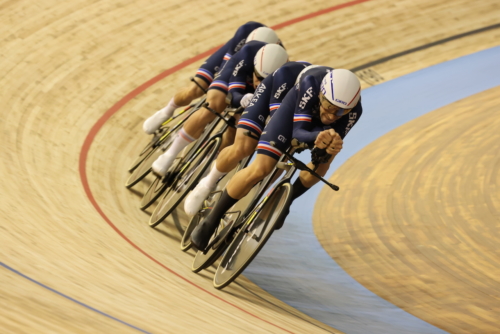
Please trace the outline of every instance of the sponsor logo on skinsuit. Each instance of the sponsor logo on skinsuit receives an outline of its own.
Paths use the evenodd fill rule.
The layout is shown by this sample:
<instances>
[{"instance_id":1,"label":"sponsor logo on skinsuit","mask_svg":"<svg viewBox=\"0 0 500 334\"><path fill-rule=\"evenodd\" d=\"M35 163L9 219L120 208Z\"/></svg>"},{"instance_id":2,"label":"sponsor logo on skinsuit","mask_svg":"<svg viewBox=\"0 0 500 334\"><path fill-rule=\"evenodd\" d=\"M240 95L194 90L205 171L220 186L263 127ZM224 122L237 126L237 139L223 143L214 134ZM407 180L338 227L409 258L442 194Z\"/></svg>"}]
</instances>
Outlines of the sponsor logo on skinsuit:
<instances>
[{"instance_id":1,"label":"sponsor logo on skinsuit","mask_svg":"<svg viewBox=\"0 0 500 334\"><path fill-rule=\"evenodd\" d=\"M285 83L279 87L274 96L274 98L278 99L283 92L284 91L286 90L286 83Z\"/></svg>"},{"instance_id":2,"label":"sponsor logo on skinsuit","mask_svg":"<svg viewBox=\"0 0 500 334\"><path fill-rule=\"evenodd\" d=\"M244 64L244 60L241 60L235 67L235 68L232 74L233 76L237 76L238 72Z\"/></svg>"},{"instance_id":3,"label":"sponsor logo on skinsuit","mask_svg":"<svg viewBox=\"0 0 500 334\"><path fill-rule=\"evenodd\" d=\"M299 102L299 107L302 109L304 109L308 101L312 98L313 94L313 88L311 87L309 87L306 91L302 98L300 104Z\"/></svg>"}]
</instances>

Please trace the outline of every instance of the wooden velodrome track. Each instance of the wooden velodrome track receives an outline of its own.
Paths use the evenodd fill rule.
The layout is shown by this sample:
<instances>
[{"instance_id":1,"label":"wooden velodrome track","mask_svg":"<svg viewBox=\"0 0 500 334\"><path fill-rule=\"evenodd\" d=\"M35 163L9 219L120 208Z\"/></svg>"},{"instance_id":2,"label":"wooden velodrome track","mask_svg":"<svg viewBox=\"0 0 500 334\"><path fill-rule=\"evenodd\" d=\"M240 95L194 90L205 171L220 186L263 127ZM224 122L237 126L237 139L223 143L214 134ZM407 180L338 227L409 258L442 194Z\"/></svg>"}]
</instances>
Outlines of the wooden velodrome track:
<instances>
[{"instance_id":1,"label":"wooden velodrome track","mask_svg":"<svg viewBox=\"0 0 500 334\"><path fill-rule=\"evenodd\" d=\"M171 219L155 230L147 227L148 214L137 209L140 196L148 184L144 183L131 193L122 186L127 176L126 168L147 140L140 130L143 119L166 103L178 85L183 84L196 69L203 56L165 73L165 71L225 42L239 25L251 19L273 26L285 23L278 32L292 58L343 68L355 68L424 45L500 23L500 9L497 1L353 1L314 1L248 2L175 0L123 2L97 1L19 1L0 1L1 134L2 138L0 171L2 175L0 253L0 326L2 333L65 332L189 332L226 333L245 332L308 333L339 332L291 308L242 277L223 291L212 289L212 271L195 275L189 270L193 254L179 251L179 234ZM352 276L374 292L420 318L452 333L498 333L498 230L487 223L498 222L499 205L495 133L459 127L472 120L474 100L486 101L499 108L498 88L430 114L380 139L341 168L342 186L358 192L346 192L327 214L342 217L332 226L320 220L315 227L326 250ZM498 45L499 29L489 29L394 58L359 72L365 87L455 58ZM473 168L489 182L479 184L457 177ZM394 220L420 217L421 226L396 225ZM463 151L465 140L446 146L464 132L475 142ZM439 128L426 129L434 117L449 117ZM478 127L498 121L491 115L473 124ZM380 185L376 194L364 183L367 179ZM376 161L378 167L365 171L366 161ZM344 224L345 235L328 234ZM437 245L422 249L408 247L419 244ZM347 214L342 208L356 206L355 213ZM428 220L439 221L439 227L427 225ZM405 138L395 149L394 138ZM426 137L416 147L414 137ZM164 72L156 81L147 81ZM181 213L173 218L185 220Z\"/></svg>"}]
</instances>

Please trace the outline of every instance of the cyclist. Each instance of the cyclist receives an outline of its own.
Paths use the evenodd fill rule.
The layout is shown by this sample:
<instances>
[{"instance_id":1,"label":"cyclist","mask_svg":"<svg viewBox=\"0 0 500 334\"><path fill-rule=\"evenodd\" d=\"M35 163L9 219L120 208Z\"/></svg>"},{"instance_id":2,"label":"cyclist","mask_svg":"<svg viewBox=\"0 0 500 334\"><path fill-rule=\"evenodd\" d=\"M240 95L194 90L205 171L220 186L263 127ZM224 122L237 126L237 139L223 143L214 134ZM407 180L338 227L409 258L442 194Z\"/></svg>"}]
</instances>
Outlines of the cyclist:
<instances>
[{"instance_id":1,"label":"cyclist","mask_svg":"<svg viewBox=\"0 0 500 334\"><path fill-rule=\"evenodd\" d=\"M216 161L208 175L199 182L186 199L184 208L186 213L191 216L198 212L209 193L215 189L217 181L228 172L235 168L240 161L254 152L268 116L273 116L274 112L278 109L281 103L288 92L294 85L300 72L310 64L306 62L289 62L282 66L271 75L264 79L257 88L250 102L243 113L238 125L234 144L223 149L218 156ZM250 136L244 135L249 131L251 132Z\"/></svg>"},{"instance_id":2,"label":"cyclist","mask_svg":"<svg viewBox=\"0 0 500 334\"><path fill-rule=\"evenodd\" d=\"M283 151L287 150L290 145L292 138L316 147L326 149L326 153L331 155L327 162L319 165L316 171L319 175L324 176L334 158L342 149L343 139L359 119L362 113L362 108L360 100L360 82L354 73L344 69L334 69L330 67L312 65L304 70L299 76L298 82L288 94L265 128L257 147L257 157L251 165L237 173L228 183L221 197L208 216L196 227L191 235L191 240L194 246L199 249L205 249L208 242L226 211L249 192L253 186L270 173L274 168ZM292 202L320 180L303 170L293 185ZM281 228L283 221L277 224L277 228ZM311 162L308 167L314 168Z\"/></svg>"},{"instance_id":3,"label":"cyclist","mask_svg":"<svg viewBox=\"0 0 500 334\"><path fill-rule=\"evenodd\" d=\"M245 44L225 65L221 71L217 73L216 77L209 87L207 94L207 100L209 107L219 113L223 111L227 105L226 96L231 92L229 104L233 106L245 105L250 99L256 86L260 83L261 79L266 77L288 61L288 55L284 48L277 44L268 44L264 42L253 40ZM153 162L152 168L155 173L162 176L166 175L178 153L190 143L201 136L204 129L216 116L206 108L200 108L186 121L168 150ZM229 127L223 138L222 148L228 145L234 138L235 130Z\"/></svg>"},{"instance_id":4,"label":"cyclist","mask_svg":"<svg viewBox=\"0 0 500 334\"><path fill-rule=\"evenodd\" d=\"M262 41L268 43L279 43L279 38L271 28L265 27L262 23L250 21L239 27L234 36L222 47L208 58L197 71L194 78L195 82L191 82L190 85L179 90L170 101L167 106L158 111L146 120L143 124L143 129L145 133L150 134L154 133L161 125L165 121L172 116L173 112L181 106L188 105L193 100L202 96L212 82L215 75L233 55L241 49L245 43L254 40Z\"/></svg>"}]
</instances>

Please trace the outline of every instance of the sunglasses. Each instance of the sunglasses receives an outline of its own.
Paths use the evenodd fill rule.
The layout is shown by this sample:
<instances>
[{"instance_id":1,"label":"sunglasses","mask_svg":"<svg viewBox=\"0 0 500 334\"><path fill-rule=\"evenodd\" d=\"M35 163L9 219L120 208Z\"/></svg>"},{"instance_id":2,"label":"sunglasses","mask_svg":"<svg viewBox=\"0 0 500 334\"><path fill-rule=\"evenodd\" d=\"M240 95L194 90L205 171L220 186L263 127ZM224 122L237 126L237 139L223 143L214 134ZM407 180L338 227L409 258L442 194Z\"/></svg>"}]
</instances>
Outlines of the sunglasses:
<instances>
[{"instance_id":1,"label":"sunglasses","mask_svg":"<svg viewBox=\"0 0 500 334\"><path fill-rule=\"evenodd\" d=\"M327 114L332 115L334 115L340 117L348 113L353 109L345 109L332 104L331 102L327 100L325 96L321 92L320 97L320 103L322 108L327 111Z\"/></svg>"}]
</instances>

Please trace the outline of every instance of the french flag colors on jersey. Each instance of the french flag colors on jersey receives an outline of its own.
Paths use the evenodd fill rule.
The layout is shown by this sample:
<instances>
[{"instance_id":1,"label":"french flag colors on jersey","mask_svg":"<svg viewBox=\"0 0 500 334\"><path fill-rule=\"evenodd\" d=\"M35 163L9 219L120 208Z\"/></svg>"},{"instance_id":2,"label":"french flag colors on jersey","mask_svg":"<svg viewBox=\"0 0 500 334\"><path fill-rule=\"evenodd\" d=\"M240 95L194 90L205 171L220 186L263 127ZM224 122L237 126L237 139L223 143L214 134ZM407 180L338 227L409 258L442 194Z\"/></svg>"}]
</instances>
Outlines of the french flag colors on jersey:
<instances>
[{"instance_id":1,"label":"french flag colors on jersey","mask_svg":"<svg viewBox=\"0 0 500 334\"><path fill-rule=\"evenodd\" d=\"M228 92L228 86L226 82L220 80L216 80L211 83L209 88L215 88L222 91L226 93Z\"/></svg>"},{"instance_id":2,"label":"french flag colors on jersey","mask_svg":"<svg viewBox=\"0 0 500 334\"><path fill-rule=\"evenodd\" d=\"M241 89L245 90L246 88L246 83L244 82L231 82L229 85L229 90L236 89Z\"/></svg>"},{"instance_id":3,"label":"french flag colors on jersey","mask_svg":"<svg viewBox=\"0 0 500 334\"><path fill-rule=\"evenodd\" d=\"M260 124L256 122L249 119L241 119L238 123L238 127L245 128L252 131L260 136L262 132L262 128Z\"/></svg>"},{"instance_id":4,"label":"french flag colors on jersey","mask_svg":"<svg viewBox=\"0 0 500 334\"><path fill-rule=\"evenodd\" d=\"M307 114L295 114L294 117L294 122L311 122L312 120L312 116Z\"/></svg>"},{"instance_id":5,"label":"french flag colors on jersey","mask_svg":"<svg viewBox=\"0 0 500 334\"><path fill-rule=\"evenodd\" d=\"M232 55L228 53L226 53L223 58L223 60L227 61L228 60L232 57Z\"/></svg>"},{"instance_id":6,"label":"french flag colors on jersey","mask_svg":"<svg viewBox=\"0 0 500 334\"><path fill-rule=\"evenodd\" d=\"M213 80L213 76L212 73L207 70L203 69L204 68L199 68L196 73L198 75L203 77L207 79L210 84Z\"/></svg>"},{"instance_id":7,"label":"french flag colors on jersey","mask_svg":"<svg viewBox=\"0 0 500 334\"><path fill-rule=\"evenodd\" d=\"M280 107L281 103L274 103L269 105L269 109L272 115L279 107Z\"/></svg>"},{"instance_id":8,"label":"french flag colors on jersey","mask_svg":"<svg viewBox=\"0 0 500 334\"><path fill-rule=\"evenodd\" d=\"M269 142L263 141L259 141L257 148L258 153L267 155L276 159L280 158L282 154L282 152L276 148L270 145Z\"/></svg>"}]
</instances>

